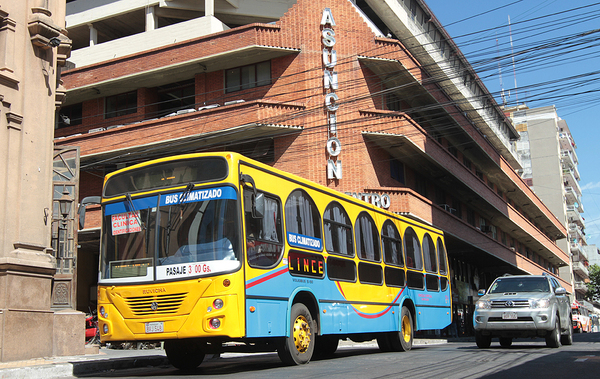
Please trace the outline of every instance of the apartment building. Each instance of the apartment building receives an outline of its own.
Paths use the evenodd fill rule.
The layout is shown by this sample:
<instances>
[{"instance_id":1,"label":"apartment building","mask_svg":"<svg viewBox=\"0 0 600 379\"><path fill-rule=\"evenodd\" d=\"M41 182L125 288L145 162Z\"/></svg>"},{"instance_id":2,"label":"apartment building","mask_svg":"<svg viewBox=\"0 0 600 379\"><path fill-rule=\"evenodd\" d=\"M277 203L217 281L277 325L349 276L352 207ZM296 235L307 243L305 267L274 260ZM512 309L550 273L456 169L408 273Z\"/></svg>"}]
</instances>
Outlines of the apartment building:
<instances>
[{"instance_id":1,"label":"apartment building","mask_svg":"<svg viewBox=\"0 0 600 379\"><path fill-rule=\"evenodd\" d=\"M55 145L80 148L80 198L100 194L104 175L116 169L153 158L189 152L212 151L235 151L404 215L429 223L444 230L453 278L454 313L464 320L465 333L470 327L469 317L479 288L487 287L495 277L507 273L558 274L561 267L569 266L568 253L556 244L568 234L565 226L515 171L522 168L515 147L519 134L424 1L414 0L248 0L108 1L76 0L67 2L67 27L74 49L62 77L68 98L57 116ZM89 270L78 277L95 278L93 257L99 249L100 207L90 207L87 214L85 228L79 232L79 270ZM79 280L80 302L93 301L93 279ZM558 278L563 286L572 292L571 282Z\"/></svg>"},{"instance_id":2,"label":"apartment building","mask_svg":"<svg viewBox=\"0 0 600 379\"><path fill-rule=\"evenodd\" d=\"M521 137L517 144L517 152L520 156L523 166L522 177L555 215L565 224L568 231L568 238L556 242L563 251L571 253L571 264L560 269L559 274L566 281L571 282L574 289L574 300L583 300L587 289L585 283L589 278L588 268L589 264L587 244L585 234L585 221L582 215L584 211L581 188L579 184L580 178L578 169L577 146L566 121L560 118L554 106L532 108L522 105L518 107L506 109Z\"/></svg>"}]
</instances>

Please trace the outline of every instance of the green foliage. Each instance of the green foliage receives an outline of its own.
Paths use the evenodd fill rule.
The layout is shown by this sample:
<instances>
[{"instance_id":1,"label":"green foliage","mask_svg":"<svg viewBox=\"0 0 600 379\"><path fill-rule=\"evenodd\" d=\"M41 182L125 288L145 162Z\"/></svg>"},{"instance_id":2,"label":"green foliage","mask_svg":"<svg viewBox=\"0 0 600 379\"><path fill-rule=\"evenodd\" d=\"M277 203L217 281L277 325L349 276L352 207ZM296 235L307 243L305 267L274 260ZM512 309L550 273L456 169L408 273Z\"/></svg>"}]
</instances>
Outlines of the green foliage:
<instances>
[{"instance_id":1,"label":"green foliage","mask_svg":"<svg viewBox=\"0 0 600 379\"><path fill-rule=\"evenodd\" d=\"M589 272L589 277L590 281L587 285L587 289L586 298L589 300L596 299L600 299L600 266L596 264L589 266L588 270Z\"/></svg>"}]
</instances>

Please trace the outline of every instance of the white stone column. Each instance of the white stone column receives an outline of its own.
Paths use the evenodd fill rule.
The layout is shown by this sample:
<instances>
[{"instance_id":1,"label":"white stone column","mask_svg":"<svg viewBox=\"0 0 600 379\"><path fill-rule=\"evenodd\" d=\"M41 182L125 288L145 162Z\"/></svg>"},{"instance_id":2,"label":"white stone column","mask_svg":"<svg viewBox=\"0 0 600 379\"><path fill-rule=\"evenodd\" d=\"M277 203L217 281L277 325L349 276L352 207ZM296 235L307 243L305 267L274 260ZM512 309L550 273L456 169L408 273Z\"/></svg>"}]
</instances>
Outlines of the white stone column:
<instances>
[{"instance_id":1,"label":"white stone column","mask_svg":"<svg viewBox=\"0 0 600 379\"><path fill-rule=\"evenodd\" d=\"M94 46L98 43L97 30L93 25L92 23L88 24L89 30L89 46Z\"/></svg>"},{"instance_id":2,"label":"white stone column","mask_svg":"<svg viewBox=\"0 0 600 379\"><path fill-rule=\"evenodd\" d=\"M205 0L205 16L214 16L214 0Z\"/></svg>"},{"instance_id":3,"label":"white stone column","mask_svg":"<svg viewBox=\"0 0 600 379\"><path fill-rule=\"evenodd\" d=\"M145 31L149 31L157 29L158 25L158 18L155 12L155 8L154 6L150 6L146 8L145 19Z\"/></svg>"}]
</instances>

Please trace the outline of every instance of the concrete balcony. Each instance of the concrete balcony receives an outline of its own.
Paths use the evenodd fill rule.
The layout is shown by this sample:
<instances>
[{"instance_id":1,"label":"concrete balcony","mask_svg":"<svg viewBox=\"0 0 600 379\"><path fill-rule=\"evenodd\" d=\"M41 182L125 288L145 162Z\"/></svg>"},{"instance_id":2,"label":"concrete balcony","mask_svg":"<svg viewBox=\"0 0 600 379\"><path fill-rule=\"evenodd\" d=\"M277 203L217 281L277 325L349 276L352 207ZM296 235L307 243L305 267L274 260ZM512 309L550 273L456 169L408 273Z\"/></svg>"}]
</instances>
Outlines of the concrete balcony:
<instances>
[{"instance_id":1,"label":"concrete balcony","mask_svg":"<svg viewBox=\"0 0 600 379\"><path fill-rule=\"evenodd\" d=\"M576 202L577 204L581 203L580 198L581 194L576 192L575 188L573 187L567 186L569 187L565 187L565 196L567 204L568 205L574 205Z\"/></svg>"},{"instance_id":2,"label":"concrete balcony","mask_svg":"<svg viewBox=\"0 0 600 379\"><path fill-rule=\"evenodd\" d=\"M213 16L207 16L198 18L172 25L128 36L96 45L90 46L72 51L69 61L73 63L77 67L84 66L137 53L159 47L219 32L230 29L227 26Z\"/></svg>"},{"instance_id":3,"label":"concrete balcony","mask_svg":"<svg viewBox=\"0 0 600 379\"><path fill-rule=\"evenodd\" d=\"M568 222L571 223L575 224L582 228L585 228L585 222L579 211L575 205L568 205L567 208L567 212Z\"/></svg>"},{"instance_id":4,"label":"concrete balcony","mask_svg":"<svg viewBox=\"0 0 600 379\"><path fill-rule=\"evenodd\" d=\"M559 133L559 139L561 150L572 152L573 152L576 147L576 146L570 134L568 133Z\"/></svg>"},{"instance_id":5,"label":"concrete balcony","mask_svg":"<svg viewBox=\"0 0 600 379\"><path fill-rule=\"evenodd\" d=\"M561 162L562 166L568 168L572 168L576 167L577 163L576 158L574 158L574 152L564 150L562 151L561 152Z\"/></svg>"},{"instance_id":6,"label":"concrete balcony","mask_svg":"<svg viewBox=\"0 0 600 379\"><path fill-rule=\"evenodd\" d=\"M573 266L573 271L580 275L581 276L586 278L589 277L589 273L588 268L582 263L584 262L573 262L572 268Z\"/></svg>"},{"instance_id":7,"label":"concrete balcony","mask_svg":"<svg viewBox=\"0 0 600 379\"><path fill-rule=\"evenodd\" d=\"M574 287L575 291L582 293L588 292L587 291L587 287L585 283L581 281L577 281L574 283Z\"/></svg>"}]
</instances>

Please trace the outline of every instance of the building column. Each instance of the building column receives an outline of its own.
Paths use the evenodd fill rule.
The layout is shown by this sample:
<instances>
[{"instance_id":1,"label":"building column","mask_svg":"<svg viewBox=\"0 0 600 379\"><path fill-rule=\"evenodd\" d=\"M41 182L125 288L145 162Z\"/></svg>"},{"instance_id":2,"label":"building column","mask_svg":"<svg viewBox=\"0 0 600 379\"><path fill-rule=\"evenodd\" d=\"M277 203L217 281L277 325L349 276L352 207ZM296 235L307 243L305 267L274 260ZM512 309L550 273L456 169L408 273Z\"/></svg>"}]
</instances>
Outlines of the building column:
<instances>
[{"instance_id":1,"label":"building column","mask_svg":"<svg viewBox=\"0 0 600 379\"><path fill-rule=\"evenodd\" d=\"M145 31L149 31L154 30L158 28L158 17L156 14L154 5L146 8L145 12Z\"/></svg>"},{"instance_id":2,"label":"building column","mask_svg":"<svg viewBox=\"0 0 600 379\"><path fill-rule=\"evenodd\" d=\"M88 23L89 31L89 46L93 46L97 45L98 41L97 34L97 29L90 23L89 25Z\"/></svg>"},{"instance_id":3,"label":"building column","mask_svg":"<svg viewBox=\"0 0 600 379\"><path fill-rule=\"evenodd\" d=\"M205 0L205 16L214 16L214 0Z\"/></svg>"}]
</instances>

